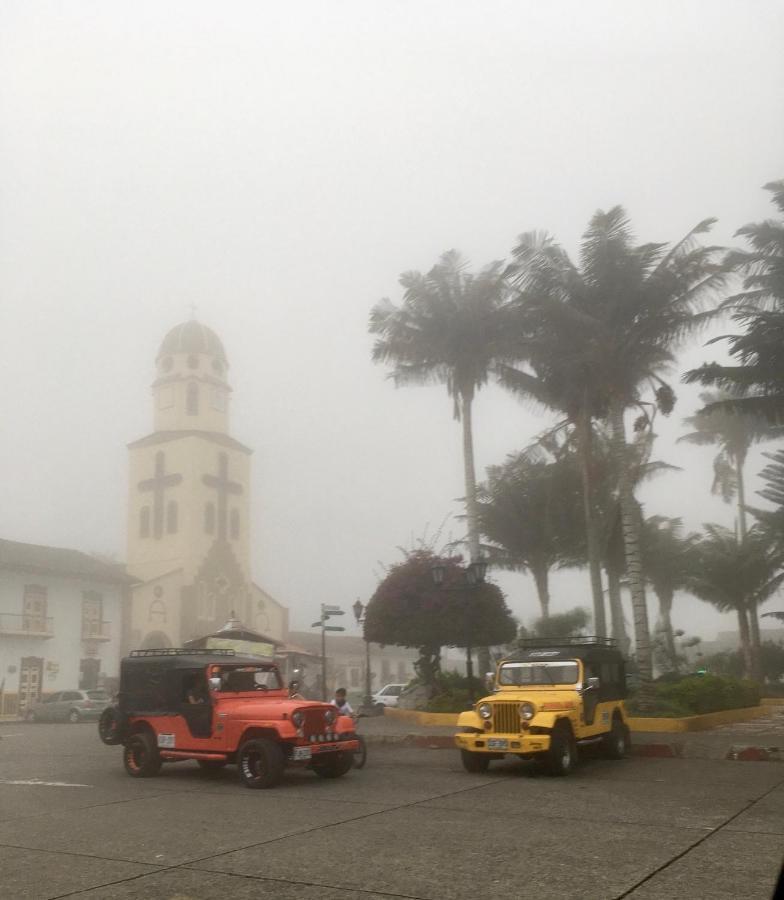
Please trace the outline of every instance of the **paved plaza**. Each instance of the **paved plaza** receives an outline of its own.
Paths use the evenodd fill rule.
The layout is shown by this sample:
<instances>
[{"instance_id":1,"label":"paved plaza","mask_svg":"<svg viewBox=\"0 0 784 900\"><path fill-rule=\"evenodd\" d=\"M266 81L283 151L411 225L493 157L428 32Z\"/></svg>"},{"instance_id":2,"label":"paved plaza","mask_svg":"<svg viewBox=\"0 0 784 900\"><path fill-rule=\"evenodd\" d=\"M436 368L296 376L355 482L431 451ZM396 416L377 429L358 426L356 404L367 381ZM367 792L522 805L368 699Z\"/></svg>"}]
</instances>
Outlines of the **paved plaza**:
<instances>
[{"instance_id":1,"label":"paved plaza","mask_svg":"<svg viewBox=\"0 0 784 900\"><path fill-rule=\"evenodd\" d=\"M784 764L685 759L586 760L572 778L550 779L522 761L495 763L487 775L464 774L456 751L372 745L367 767L336 781L320 780L308 771L289 772L283 785L271 791L251 791L241 785L232 768L206 775L192 761L165 767L161 777L131 780L122 769L120 749L101 745L94 725L6 725L0 726L0 896L5 900L42 900L46 898L164 898L168 900L214 900L252 898L292 900L382 900L400 898L511 900L529 894L538 898L752 900L771 898L784 849Z\"/></svg>"}]
</instances>

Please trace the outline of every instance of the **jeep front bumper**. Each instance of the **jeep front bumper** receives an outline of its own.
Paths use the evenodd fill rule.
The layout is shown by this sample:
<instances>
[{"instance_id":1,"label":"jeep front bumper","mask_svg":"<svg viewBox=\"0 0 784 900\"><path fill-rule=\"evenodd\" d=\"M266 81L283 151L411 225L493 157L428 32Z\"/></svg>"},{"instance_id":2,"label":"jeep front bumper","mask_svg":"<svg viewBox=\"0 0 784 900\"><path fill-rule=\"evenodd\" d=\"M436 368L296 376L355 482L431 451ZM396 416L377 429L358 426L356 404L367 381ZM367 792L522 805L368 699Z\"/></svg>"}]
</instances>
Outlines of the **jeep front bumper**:
<instances>
[{"instance_id":1,"label":"jeep front bumper","mask_svg":"<svg viewBox=\"0 0 784 900\"><path fill-rule=\"evenodd\" d=\"M455 734L455 743L458 748L466 751L480 753L491 753L536 754L549 750L551 736L547 734L500 734L468 732Z\"/></svg>"}]
</instances>

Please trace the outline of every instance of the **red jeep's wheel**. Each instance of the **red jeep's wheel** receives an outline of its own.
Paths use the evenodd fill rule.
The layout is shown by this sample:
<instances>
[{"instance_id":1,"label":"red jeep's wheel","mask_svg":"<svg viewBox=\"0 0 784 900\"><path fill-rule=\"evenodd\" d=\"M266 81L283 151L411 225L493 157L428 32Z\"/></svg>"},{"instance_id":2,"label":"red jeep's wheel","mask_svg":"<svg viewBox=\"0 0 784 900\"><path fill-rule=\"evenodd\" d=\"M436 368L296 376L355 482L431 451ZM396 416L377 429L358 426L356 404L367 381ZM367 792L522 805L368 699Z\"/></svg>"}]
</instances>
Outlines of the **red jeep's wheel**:
<instances>
[{"instance_id":1,"label":"red jeep's wheel","mask_svg":"<svg viewBox=\"0 0 784 900\"><path fill-rule=\"evenodd\" d=\"M99 736L103 743L110 745L116 745L122 743L122 730L120 726L121 722L119 712L115 707L107 707L101 714L98 725Z\"/></svg>"},{"instance_id":2,"label":"red jeep's wheel","mask_svg":"<svg viewBox=\"0 0 784 900\"><path fill-rule=\"evenodd\" d=\"M144 731L131 735L124 747L123 759L126 772L133 777L152 777L158 774L163 764L153 736L150 732Z\"/></svg>"},{"instance_id":3,"label":"red jeep's wheel","mask_svg":"<svg viewBox=\"0 0 784 900\"><path fill-rule=\"evenodd\" d=\"M243 782L248 788L263 789L274 787L282 781L285 765L285 757L279 744L269 739L251 739L241 746L237 757L238 771Z\"/></svg>"},{"instance_id":4,"label":"red jeep's wheel","mask_svg":"<svg viewBox=\"0 0 784 900\"><path fill-rule=\"evenodd\" d=\"M313 763L312 767L316 774L323 778L337 778L346 774L352 767L354 763L352 751L336 751L324 754L325 758Z\"/></svg>"}]
</instances>

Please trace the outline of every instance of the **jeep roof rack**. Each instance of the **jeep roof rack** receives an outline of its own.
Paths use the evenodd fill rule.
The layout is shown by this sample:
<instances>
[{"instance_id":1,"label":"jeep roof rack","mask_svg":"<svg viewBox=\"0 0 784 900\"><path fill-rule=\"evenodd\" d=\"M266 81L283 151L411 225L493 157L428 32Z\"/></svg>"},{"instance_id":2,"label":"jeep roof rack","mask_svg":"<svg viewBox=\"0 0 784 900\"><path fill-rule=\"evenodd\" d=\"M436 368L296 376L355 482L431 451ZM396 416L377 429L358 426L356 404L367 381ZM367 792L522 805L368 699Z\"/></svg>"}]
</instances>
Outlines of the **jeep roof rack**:
<instances>
[{"instance_id":1,"label":"jeep roof rack","mask_svg":"<svg viewBox=\"0 0 784 900\"><path fill-rule=\"evenodd\" d=\"M518 641L518 649L536 648L539 647L600 647L615 648L619 645L616 639L590 635L578 636L554 638L526 638Z\"/></svg>"},{"instance_id":2,"label":"jeep roof rack","mask_svg":"<svg viewBox=\"0 0 784 900\"><path fill-rule=\"evenodd\" d=\"M131 650L128 656L138 658L138 657L175 656L197 656L199 655L232 657L236 655L234 649L207 649L201 648L197 649L177 648L161 648L157 649L137 650Z\"/></svg>"}]
</instances>

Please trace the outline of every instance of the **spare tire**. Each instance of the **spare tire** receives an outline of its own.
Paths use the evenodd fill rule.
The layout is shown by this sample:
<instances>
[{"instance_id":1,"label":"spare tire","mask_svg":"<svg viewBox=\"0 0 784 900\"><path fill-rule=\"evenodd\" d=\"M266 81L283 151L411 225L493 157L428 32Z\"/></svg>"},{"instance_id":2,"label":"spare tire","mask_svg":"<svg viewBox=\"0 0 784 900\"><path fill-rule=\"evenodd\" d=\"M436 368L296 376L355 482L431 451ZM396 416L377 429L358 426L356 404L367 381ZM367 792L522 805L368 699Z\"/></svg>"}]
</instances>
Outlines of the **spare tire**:
<instances>
[{"instance_id":1,"label":"spare tire","mask_svg":"<svg viewBox=\"0 0 784 900\"><path fill-rule=\"evenodd\" d=\"M116 706L109 706L102 713L99 720L98 727L99 735L103 743L109 745L117 745L123 743L123 717Z\"/></svg>"}]
</instances>

